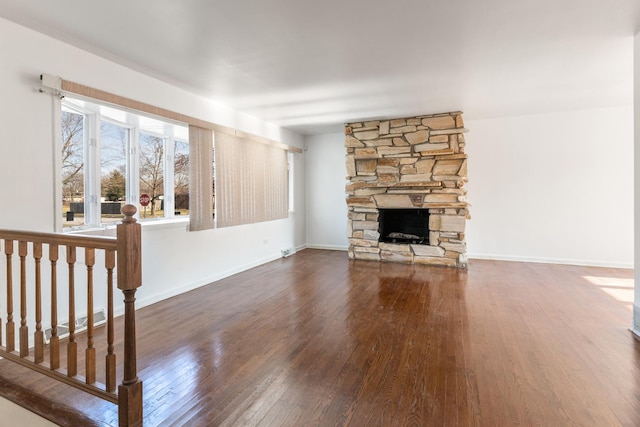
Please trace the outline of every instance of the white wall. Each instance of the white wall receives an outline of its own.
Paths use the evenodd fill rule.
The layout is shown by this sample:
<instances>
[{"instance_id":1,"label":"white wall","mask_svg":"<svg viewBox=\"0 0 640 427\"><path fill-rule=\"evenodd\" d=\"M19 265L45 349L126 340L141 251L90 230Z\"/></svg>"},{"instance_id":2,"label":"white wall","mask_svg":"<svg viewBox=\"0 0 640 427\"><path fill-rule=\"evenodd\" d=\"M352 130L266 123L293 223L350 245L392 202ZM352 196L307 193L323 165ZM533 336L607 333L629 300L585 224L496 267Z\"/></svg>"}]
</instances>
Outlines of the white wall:
<instances>
[{"instance_id":1,"label":"white wall","mask_svg":"<svg viewBox=\"0 0 640 427\"><path fill-rule=\"evenodd\" d=\"M634 115L635 129L635 149L634 153L635 165L635 247L635 265L640 267L640 170L640 74L640 32L635 35L634 44L634 103L635 111ZM635 270L635 294L634 311L633 330L636 335L640 336L640 272L637 267Z\"/></svg>"},{"instance_id":2,"label":"white wall","mask_svg":"<svg viewBox=\"0 0 640 427\"><path fill-rule=\"evenodd\" d=\"M468 120L464 125L471 130L466 136L469 159L468 185L471 219L468 224L467 235L469 257L626 267L633 267L633 107L619 107L483 120Z\"/></svg>"},{"instance_id":3,"label":"white wall","mask_svg":"<svg viewBox=\"0 0 640 427\"><path fill-rule=\"evenodd\" d=\"M466 150L469 155L469 181L468 186L471 218L466 232L470 257L626 267L633 267L633 107L619 107L485 120L465 120L468 129ZM309 246L342 247L348 244L343 231L335 232L345 226L346 210L343 193L344 177L344 134L327 134L307 139L307 204L308 216L307 233ZM329 188L337 194L329 194Z\"/></svg>"},{"instance_id":4,"label":"white wall","mask_svg":"<svg viewBox=\"0 0 640 427\"><path fill-rule=\"evenodd\" d=\"M302 136L229 109L192 94L0 18L0 45L2 97L0 101L0 127L2 131L0 166L0 185L2 189L2 206L0 210L0 227L44 231L54 231L54 191L53 178L56 173L53 163L52 133L53 129L51 95L38 93L40 73L47 73L168 109L301 147L303 143ZM184 224L143 228L143 285L138 294L138 307L181 292L252 266L280 257L282 249L303 246L306 242L304 221L305 203L302 193L304 185L304 156L296 153L294 162L296 197L295 213L287 219L258 224L201 232L187 232Z\"/></svg>"},{"instance_id":5,"label":"white wall","mask_svg":"<svg viewBox=\"0 0 640 427\"><path fill-rule=\"evenodd\" d=\"M346 176L345 159L344 134L338 133L305 137L306 180L307 243L308 247L346 250L348 246L347 233L347 209L345 195Z\"/></svg>"}]
</instances>

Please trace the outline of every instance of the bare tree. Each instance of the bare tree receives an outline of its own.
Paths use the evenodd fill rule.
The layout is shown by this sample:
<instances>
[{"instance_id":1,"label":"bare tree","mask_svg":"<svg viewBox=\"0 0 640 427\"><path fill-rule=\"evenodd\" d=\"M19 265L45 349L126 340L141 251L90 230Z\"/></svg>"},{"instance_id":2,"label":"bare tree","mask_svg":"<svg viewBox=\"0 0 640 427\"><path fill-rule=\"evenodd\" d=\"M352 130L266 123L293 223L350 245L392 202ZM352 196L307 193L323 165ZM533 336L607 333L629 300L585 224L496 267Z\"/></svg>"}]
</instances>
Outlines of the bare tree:
<instances>
[{"instance_id":1,"label":"bare tree","mask_svg":"<svg viewBox=\"0 0 640 427\"><path fill-rule=\"evenodd\" d=\"M63 194L73 203L75 196L84 194L84 177L83 173L84 161L83 144L84 134L84 115L66 111L62 111L61 118L62 140L62 174Z\"/></svg>"},{"instance_id":2,"label":"bare tree","mask_svg":"<svg viewBox=\"0 0 640 427\"><path fill-rule=\"evenodd\" d=\"M179 141L175 141L174 146L174 195L175 209L188 209L189 198L189 152L188 143Z\"/></svg>"},{"instance_id":3,"label":"bare tree","mask_svg":"<svg viewBox=\"0 0 640 427\"><path fill-rule=\"evenodd\" d=\"M144 134L140 134L140 188L142 193L146 193L150 196L151 216L155 216L156 205L155 201L164 194L164 170L163 166L164 154L164 139L155 136Z\"/></svg>"}]
</instances>

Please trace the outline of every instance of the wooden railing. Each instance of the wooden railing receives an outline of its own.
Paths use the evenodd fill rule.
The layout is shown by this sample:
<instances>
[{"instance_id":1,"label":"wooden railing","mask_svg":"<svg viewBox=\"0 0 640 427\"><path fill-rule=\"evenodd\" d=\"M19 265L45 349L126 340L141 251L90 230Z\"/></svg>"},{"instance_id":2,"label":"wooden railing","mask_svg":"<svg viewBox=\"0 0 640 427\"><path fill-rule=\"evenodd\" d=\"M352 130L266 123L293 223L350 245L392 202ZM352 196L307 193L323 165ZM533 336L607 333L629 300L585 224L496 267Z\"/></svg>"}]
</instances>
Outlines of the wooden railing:
<instances>
[{"instance_id":1,"label":"wooden railing","mask_svg":"<svg viewBox=\"0 0 640 427\"><path fill-rule=\"evenodd\" d=\"M126 205L121 209L125 218L117 227L117 237L96 237L66 234L42 233L0 229L0 246L6 258L6 298L4 307L0 296L0 356L118 405L119 426L142 426L142 382L137 376L136 357L135 306L135 291L141 284L141 229L134 216L137 209L132 205ZM96 346L94 334L94 268L96 264L96 252L104 256L104 275L102 282L106 284L106 348L104 383L98 382L96 372ZM123 379L116 392L116 355L114 351L114 268L117 272L117 287L124 293ZM68 296L68 338L61 338L58 333L59 313L58 296L63 289L58 286L58 263L61 249L66 253ZM86 308L86 339L84 376L78 374L78 344L75 319L80 311L79 307ZM83 255L86 278L86 304L76 304L76 269L78 250ZM45 338L42 315L43 289L46 285L50 287L50 316L49 361L45 363ZM41 276L44 247L48 247L50 278L46 282ZM66 343L66 368L62 368L60 350ZM14 318L14 304L19 300L19 326ZM27 306L34 307L35 317L28 317ZM34 325L33 339L30 343L29 324ZM6 311L4 329L2 317ZM13 271L17 263L20 269ZM18 331L16 348L16 326ZM1 334L6 327L6 335Z\"/></svg>"}]
</instances>

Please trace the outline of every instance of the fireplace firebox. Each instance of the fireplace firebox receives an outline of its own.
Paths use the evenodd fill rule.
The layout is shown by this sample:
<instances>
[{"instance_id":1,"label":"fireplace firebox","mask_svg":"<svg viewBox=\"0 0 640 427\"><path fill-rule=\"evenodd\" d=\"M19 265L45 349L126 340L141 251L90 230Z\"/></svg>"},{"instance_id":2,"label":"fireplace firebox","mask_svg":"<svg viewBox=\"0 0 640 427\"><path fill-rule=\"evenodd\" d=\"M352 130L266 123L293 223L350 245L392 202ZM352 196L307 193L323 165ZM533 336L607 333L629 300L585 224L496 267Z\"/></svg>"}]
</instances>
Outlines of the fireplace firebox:
<instances>
[{"instance_id":1,"label":"fireplace firebox","mask_svg":"<svg viewBox=\"0 0 640 427\"><path fill-rule=\"evenodd\" d=\"M412 244L420 244L429 245L429 209L379 209L379 241L389 243Z\"/></svg>"}]
</instances>

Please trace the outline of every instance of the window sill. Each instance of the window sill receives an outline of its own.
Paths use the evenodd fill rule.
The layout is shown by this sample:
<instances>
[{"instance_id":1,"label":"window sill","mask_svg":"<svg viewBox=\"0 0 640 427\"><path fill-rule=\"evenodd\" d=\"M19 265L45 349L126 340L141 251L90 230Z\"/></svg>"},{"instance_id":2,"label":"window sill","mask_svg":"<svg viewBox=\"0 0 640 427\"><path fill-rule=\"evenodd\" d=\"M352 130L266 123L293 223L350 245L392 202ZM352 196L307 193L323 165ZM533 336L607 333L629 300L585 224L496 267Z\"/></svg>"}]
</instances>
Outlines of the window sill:
<instances>
[{"instance_id":1,"label":"window sill","mask_svg":"<svg viewBox=\"0 0 640 427\"><path fill-rule=\"evenodd\" d=\"M115 236L115 227L106 227L108 226L100 227L87 227L78 226L64 229L63 228L63 233L68 234L80 235L95 236Z\"/></svg>"},{"instance_id":2,"label":"window sill","mask_svg":"<svg viewBox=\"0 0 640 427\"><path fill-rule=\"evenodd\" d=\"M139 220L137 221L141 224L144 231L153 231L165 229L183 228L186 230L188 226L189 222L189 217L182 217L184 218L165 219Z\"/></svg>"},{"instance_id":3,"label":"window sill","mask_svg":"<svg viewBox=\"0 0 640 427\"><path fill-rule=\"evenodd\" d=\"M143 231L153 231L165 229L171 229L182 228L187 229L189 223L189 219L187 216L179 219L167 219L139 220L137 221L142 227ZM72 228L63 230L63 233L96 236L115 236L117 223L111 223L113 224L104 225L100 227Z\"/></svg>"}]
</instances>

